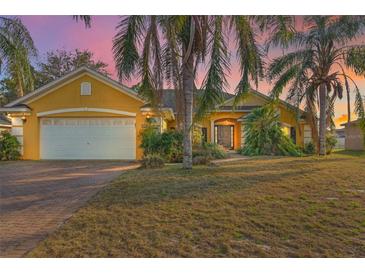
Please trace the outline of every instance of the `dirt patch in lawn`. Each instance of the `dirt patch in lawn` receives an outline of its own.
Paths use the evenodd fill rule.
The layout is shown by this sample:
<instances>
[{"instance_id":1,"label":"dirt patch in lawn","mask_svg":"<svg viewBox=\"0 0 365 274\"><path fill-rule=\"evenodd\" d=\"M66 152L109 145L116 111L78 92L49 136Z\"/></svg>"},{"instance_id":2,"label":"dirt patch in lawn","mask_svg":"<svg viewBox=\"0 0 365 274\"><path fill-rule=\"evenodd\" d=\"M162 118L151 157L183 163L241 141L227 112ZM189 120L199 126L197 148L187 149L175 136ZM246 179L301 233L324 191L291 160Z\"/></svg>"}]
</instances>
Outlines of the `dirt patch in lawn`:
<instances>
[{"instance_id":1,"label":"dirt patch in lawn","mask_svg":"<svg viewBox=\"0 0 365 274\"><path fill-rule=\"evenodd\" d=\"M169 166L160 170L136 170L125 173L70 219L67 223L30 253L31 257L365 257L365 159L364 154L355 155L351 154L334 154L323 158L314 157L292 158L265 158L226 163L216 167L197 167L190 171L181 170L179 166Z\"/></svg>"}]
</instances>

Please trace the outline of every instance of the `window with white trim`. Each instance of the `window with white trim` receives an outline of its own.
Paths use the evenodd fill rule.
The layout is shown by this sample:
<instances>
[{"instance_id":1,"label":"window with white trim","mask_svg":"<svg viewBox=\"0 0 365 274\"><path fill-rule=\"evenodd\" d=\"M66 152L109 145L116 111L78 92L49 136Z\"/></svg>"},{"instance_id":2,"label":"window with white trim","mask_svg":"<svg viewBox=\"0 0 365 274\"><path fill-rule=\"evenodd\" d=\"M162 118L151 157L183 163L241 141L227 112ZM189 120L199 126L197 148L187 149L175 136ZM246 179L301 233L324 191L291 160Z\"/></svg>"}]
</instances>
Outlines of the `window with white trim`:
<instances>
[{"instance_id":1,"label":"window with white trim","mask_svg":"<svg viewBox=\"0 0 365 274\"><path fill-rule=\"evenodd\" d=\"M91 83L89 82L82 82L81 84L80 91L80 95L83 96L90 96L91 94Z\"/></svg>"}]
</instances>

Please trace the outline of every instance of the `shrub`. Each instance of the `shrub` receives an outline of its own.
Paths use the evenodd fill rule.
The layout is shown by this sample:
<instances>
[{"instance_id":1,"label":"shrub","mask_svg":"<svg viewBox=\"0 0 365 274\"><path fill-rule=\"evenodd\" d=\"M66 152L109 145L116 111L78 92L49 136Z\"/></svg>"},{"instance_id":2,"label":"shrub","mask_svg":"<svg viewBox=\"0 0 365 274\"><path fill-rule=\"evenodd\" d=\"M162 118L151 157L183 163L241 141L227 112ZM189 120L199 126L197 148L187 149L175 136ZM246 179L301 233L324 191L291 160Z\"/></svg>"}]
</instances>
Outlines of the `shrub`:
<instances>
[{"instance_id":1,"label":"shrub","mask_svg":"<svg viewBox=\"0 0 365 274\"><path fill-rule=\"evenodd\" d=\"M245 155L253 156L258 155L274 155L297 156L301 155L299 148L293 143L291 139L284 135L280 125L279 114L271 105L268 105L263 107L254 109L253 111L244 118L245 122L244 132L245 138L245 145L241 152Z\"/></svg>"},{"instance_id":2,"label":"shrub","mask_svg":"<svg viewBox=\"0 0 365 274\"><path fill-rule=\"evenodd\" d=\"M163 132L161 135L160 151L163 157L169 162L181 162L183 157L183 137L182 133L179 132L174 130L168 130L170 131Z\"/></svg>"},{"instance_id":3,"label":"shrub","mask_svg":"<svg viewBox=\"0 0 365 274\"><path fill-rule=\"evenodd\" d=\"M0 160L18 160L20 157L20 153L19 151L21 146L19 142L16 137L11 135L8 131L3 131L0 136Z\"/></svg>"},{"instance_id":4,"label":"shrub","mask_svg":"<svg viewBox=\"0 0 365 274\"><path fill-rule=\"evenodd\" d=\"M208 159L222 159L227 158L227 154L223 147L220 145L213 143L203 143L202 145L198 146L194 146L193 151L193 157L200 156L206 157Z\"/></svg>"},{"instance_id":5,"label":"shrub","mask_svg":"<svg viewBox=\"0 0 365 274\"><path fill-rule=\"evenodd\" d=\"M312 155L316 153L316 148L314 144L312 143L314 142L308 142L308 143L304 145L303 153L304 152L306 154Z\"/></svg>"},{"instance_id":6,"label":"shrub","mask_svg":"<svg viewBox=\"0 0 365 274\"><path fill-rule=\"evenodd\" d=\"M332 133L328 133L326 136L326 152L327 154L331 154L337 143L337 139L335 137Z\"/></svg>"},{"instance_id":7,"label":"shrub","mask_svg":"<svg viewBox=\"0 0 365 274\"><path fill-rule=\"evenodd\" d=\"M144 156L141 162L142 164L142 168L150 169L157 168L162 168L164 165L164 160L162 156L158 154L149 154Z\"/></svg>"},{"instance_id":8,"label":"shrub","mask_svg":"<svg viewBox=\"0 0 365 274\"><path fill-rule=\"evenodd\" d=\"M197 156L193 157L193 165L205 165L209 163L209 159L207 157L203 156Z\"/></svg>"},{"instance_id":9,"label":"shrub","mask_svg":"<svg viewBox=\"0 0 365 274\"><path fill-rule=\"evenodd\" d=\"M225 150L221 145L214 143L207 143L203 144L204 149L206 150L209 156L214 159L222 159L227 158L227 154Z\"/></svg>"},{"instance_id":10,"label":"shrub","mask_svg":"<svg viewBox=\"0 0 365 274\"><path fill-rule=\"evenodd\" d=\"M149 124L142 132L141 136L142 138L141 147L144 151L144 155L154 154L158 154L162 156L167 162L177 162L182 161L183 147L182 142L183 144L183 135L179 132L172 130L161 133L156 128Z\"/></svg>"}]
</instances>

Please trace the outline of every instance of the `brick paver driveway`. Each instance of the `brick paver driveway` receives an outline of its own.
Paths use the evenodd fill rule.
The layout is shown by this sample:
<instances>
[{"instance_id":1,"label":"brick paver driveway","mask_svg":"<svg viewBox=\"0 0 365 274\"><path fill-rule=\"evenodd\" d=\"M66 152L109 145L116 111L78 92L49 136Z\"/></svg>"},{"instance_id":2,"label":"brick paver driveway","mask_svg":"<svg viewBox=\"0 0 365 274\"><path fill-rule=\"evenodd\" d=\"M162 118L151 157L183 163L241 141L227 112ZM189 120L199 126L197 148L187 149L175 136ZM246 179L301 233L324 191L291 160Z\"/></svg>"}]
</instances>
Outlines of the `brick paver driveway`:
<instances>
[{"instance_id":1,"label":"brick paver driveway","mask_svg":"<svg viewBox=\"0 0 365 274\"><path fill-rule=\"evenodd\" d=\"M99 190L124 170L135 168L137 164L118 161L20 161L16 162L0 163L0 257L21 257L34 247L41 240L58 227Z\"/></svg>"}]
</instances>

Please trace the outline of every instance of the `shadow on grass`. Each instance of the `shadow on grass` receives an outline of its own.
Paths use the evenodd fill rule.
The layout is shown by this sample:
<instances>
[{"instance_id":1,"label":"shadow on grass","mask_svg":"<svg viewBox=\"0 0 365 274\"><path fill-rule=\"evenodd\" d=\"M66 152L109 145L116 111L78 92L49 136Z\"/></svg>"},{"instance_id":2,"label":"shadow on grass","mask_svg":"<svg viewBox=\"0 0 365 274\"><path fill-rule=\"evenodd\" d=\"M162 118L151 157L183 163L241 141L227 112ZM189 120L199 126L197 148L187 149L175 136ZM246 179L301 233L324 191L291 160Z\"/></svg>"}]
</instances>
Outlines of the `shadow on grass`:
<instances>
[{"instance_id":1,"label":"shadow on grass","mask_svg":"<svg viewBox=\"0 0 365 274\"><path fill-rule=\"evenodd\" d=\"M336 151L332 153L335 155L343 155L356 157L360 157L365 158L365 151L361 151L345 150L339 150L341 151Z\"/></svg>"}]
</instances>

